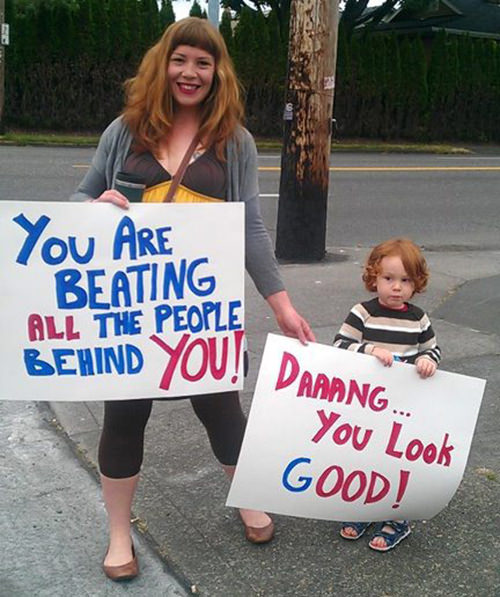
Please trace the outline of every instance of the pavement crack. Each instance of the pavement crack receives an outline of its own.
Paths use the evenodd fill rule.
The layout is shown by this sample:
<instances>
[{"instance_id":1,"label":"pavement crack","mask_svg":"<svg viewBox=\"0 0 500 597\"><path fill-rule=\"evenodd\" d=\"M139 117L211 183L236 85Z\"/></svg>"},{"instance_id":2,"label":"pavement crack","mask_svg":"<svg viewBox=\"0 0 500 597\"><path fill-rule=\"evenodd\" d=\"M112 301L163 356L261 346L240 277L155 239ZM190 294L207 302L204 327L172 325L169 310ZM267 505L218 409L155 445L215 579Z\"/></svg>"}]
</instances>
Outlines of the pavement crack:
<instances>
[{"instance_id":1,"label":"pavement crack","mask_svg":"<svg viewBox=\"0 0 500 597\"><path fill-rule=\"evenodd\" d=\"M49 496L62 491L66 491L71 490L71 486L67 486L63 487L60 487L41 492L38 493L33 496L37 498Z\"/></svg>"}]
</instances>

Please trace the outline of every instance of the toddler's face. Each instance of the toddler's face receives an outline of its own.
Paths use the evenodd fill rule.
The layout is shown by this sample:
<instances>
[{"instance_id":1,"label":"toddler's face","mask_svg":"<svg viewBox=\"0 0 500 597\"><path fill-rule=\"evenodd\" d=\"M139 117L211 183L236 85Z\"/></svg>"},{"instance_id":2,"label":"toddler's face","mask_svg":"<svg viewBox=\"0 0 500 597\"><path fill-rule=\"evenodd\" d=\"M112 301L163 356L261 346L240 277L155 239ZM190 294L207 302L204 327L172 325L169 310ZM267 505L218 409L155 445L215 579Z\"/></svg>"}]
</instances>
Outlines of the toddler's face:
<instances>
[{"instance_id":1,"label":"toddler's face","mask_svg":"<svg viewBox=\"0 0 500 597\"><path fill-rule=\"evenodd\" d=\"M413 296L415 289L415 284L409 277L403 265L401 258L397 256L389 256L382 259L380 265L380 271L376 280L376 290L381 304L392 309L401 309L408 300Z\"/></svg>"}]
</instances>

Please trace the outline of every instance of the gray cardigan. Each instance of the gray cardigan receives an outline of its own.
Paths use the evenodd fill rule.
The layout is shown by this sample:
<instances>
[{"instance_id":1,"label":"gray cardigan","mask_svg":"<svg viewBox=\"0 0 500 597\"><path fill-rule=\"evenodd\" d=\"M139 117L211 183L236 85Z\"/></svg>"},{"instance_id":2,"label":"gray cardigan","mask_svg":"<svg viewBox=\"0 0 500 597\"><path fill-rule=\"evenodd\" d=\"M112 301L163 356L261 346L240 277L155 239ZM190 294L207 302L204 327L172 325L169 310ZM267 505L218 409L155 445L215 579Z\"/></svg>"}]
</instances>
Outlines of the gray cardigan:
<instances>
[{"instance_id":1,"label":"gray cardigan","mask_svg":"<svg viewBox=\"0 0 500 597\"><path fill-rule=\"evenodd\" d=\"M269 235L264 225L260 212L256 147L252 135L241 126L227 146L227 175L228 201L243 201L245 205L245 254L246 268L257 288L264 298L285 289L280 275ZM116 174L121 170L131 145L132 135L120 116L112 122L102 134L90 168L70 200L80 201L99 197L105 190L113 188Z\"/></svg>"}]
</instances>

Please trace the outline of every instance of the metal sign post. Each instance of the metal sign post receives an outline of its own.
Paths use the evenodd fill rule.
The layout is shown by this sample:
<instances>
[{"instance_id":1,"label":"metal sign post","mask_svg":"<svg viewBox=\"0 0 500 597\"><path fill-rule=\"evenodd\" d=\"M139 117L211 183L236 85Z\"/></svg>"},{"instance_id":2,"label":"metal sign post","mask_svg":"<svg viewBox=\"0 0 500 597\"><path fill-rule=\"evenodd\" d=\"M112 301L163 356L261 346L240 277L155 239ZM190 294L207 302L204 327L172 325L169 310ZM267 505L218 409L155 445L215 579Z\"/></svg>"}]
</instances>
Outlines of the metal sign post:
<instances>
[{"instance_id":1,"label":"metal sign post","mask_svg":"<svg viewBox=\"0 0 500 597\"><path fill-rule=\"evenodd\" d=\"M3 118L5 86L5 48L9 43L9 24L4 23L5 17L5 0L0 0L0 77L0 134L3 134L4 128Z\"/></svg>"}]
</instances>

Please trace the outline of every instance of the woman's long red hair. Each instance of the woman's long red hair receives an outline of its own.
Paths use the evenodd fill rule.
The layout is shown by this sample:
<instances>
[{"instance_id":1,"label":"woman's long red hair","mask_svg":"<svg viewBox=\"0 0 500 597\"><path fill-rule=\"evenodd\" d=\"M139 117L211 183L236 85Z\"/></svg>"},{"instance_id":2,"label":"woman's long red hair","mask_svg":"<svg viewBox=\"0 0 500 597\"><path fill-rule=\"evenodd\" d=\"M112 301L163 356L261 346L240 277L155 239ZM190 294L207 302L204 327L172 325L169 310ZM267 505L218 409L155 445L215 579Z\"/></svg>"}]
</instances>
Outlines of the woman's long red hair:
<instances>
[{"instance_id":1,"label":"woman's long red hair","mask_svg":"<svg viewBox=\"0 0 500 597\"><path fill-rule=\"evenodd\" d=\"M203 49L212 55L215 61L214 79L210 93L202 104L199 136L207 146L214 144L219 158L224 160L224 149L228 139L233 135L237 126L242 123L244 112L241 97L241 89L223 38L209 21L195 17L188 17L169 26L158 42L147 51L135 76L125 82L126 103L122 114L133 135L135 147L155 153L161 140L167 135L172 126L174 117L174 102L167 76L168 63L173 52L179 45L187 45Z\"/></svg>"}]
</instances>

